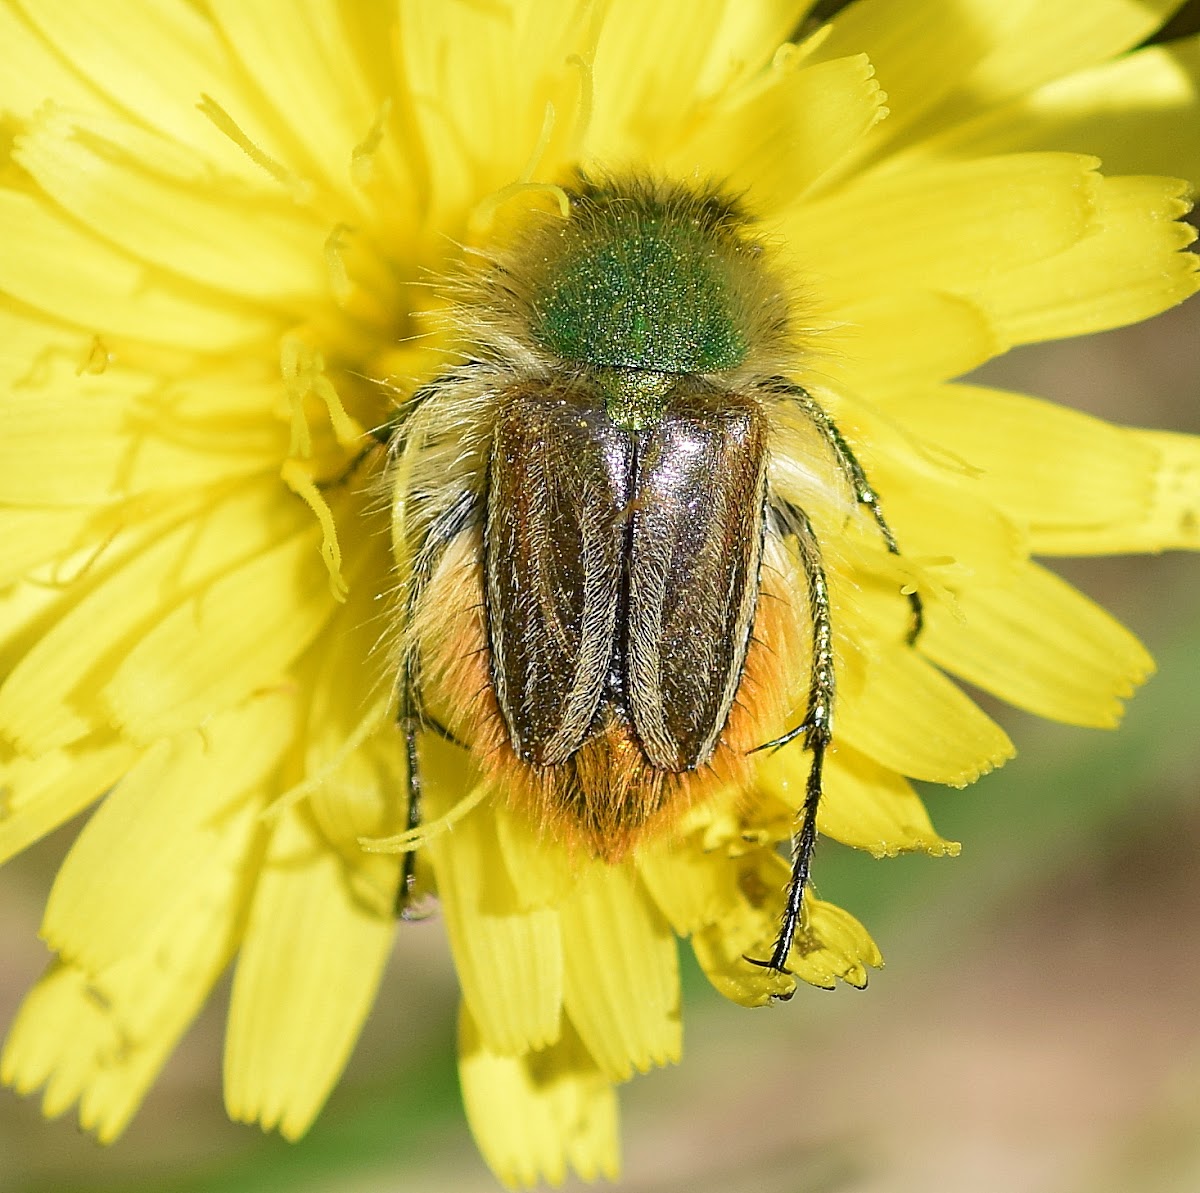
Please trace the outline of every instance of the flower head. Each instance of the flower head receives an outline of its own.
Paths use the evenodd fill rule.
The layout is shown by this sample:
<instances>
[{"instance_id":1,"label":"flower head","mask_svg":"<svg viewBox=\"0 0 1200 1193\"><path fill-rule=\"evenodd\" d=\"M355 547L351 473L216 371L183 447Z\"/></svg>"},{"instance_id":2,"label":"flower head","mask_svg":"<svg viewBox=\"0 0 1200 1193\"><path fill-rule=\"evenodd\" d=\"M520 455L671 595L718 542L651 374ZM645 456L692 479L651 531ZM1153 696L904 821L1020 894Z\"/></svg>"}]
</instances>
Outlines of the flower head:
<instances>
[{"instance_id":1,"label":"flower head","mask_svg":"<svg viewBox=\"0 0 1200 1193\"><path fill-rule=\"evenodd\" d=\"M800 826L876 854L957 851L935 832L909 779L964 785L1011 756L1009 739L952 681L957 676L1041 716L1106 726L1153 665L1135 638L1031 557L1200 546L1200 442L1185 436L1119 429L1024 396L952 381L1012 345L1117 327L1161 311L1197 290L1184 181L1199 178L1196 42L1132 51L1178 6L1168 0L972 4L859 0L822 28L806 25L808 3L316 5L284 14L271 4L129 3L121 7L0 6L8 70L0 87L12 134L2 183L0 529L3 541L0 858L100 801L54 882L42 931L55 959L22 1008L3 1053L3 1080L115 1138L223 970L235 966L224 1064L229 1113L298 1137L335 1084L375 994L401 896L436 892L462 984L461 1073L467 1112L486 1159L510 1183L616 1172L616 1083L680 1055L677 936L685 937L716 989L747 1006L790 995L797 982L864 985L880 953L851 914L816 897L778 851ZM478 512L504 386L598 352L595 327L570 324L585 303L559 273L497 285L501 274L577 214L586 178L642 179L643 192L684 195L707 253L731 220L726 259L766 255L781 305L764 363L751 368L726 322L691 363L641 373L719 377L753 400L768 444L749 471L793 520L767 524L751 505L721 562L646 567L652 582L717 576L740 596L737 630L705 628L715 597L687 605L730 686L698 729L658 728L654 716L688 712L689 675L666 684L675 700L615 696L577 641L555 662L546 615L501 592L536 573L483 567ZM573 737L505 704L510 635L541 627L528 656L581 724ZM611 421L655 425L675 381L606 380ZM657 801L641 818L568 815L571 799L652 790ZM596 758L580 690L633 716ZM629 250L651 275L675 278L670 235ZM541 313L541 346L513 338L512 302ZM562 495L528 471L508 487ZM651 656L640 646L621 665L624 682ZM546 440L513 425L526 458ZM796 923L780 932L790 885ZM592 506L572 505L583 537ZM493 544L512 510L487 523Z\"/></svg>"}]
</instances>

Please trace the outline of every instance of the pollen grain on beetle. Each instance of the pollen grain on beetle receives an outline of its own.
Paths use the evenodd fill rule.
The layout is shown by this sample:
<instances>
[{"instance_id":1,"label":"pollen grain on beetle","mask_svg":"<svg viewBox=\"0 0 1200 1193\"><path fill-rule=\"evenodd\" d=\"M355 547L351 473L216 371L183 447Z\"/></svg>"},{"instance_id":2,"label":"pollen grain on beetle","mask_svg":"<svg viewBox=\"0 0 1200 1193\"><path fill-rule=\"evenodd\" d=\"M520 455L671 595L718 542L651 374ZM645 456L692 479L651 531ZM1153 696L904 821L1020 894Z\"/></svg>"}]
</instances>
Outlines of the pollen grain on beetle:
<instances>
[{"instance_id":1,"label":"pollen grain on beetle","mask_svg":"<svg viewBox=\"0 0 1200 1193\"><path fill-rule=\"evenodd\" d=\"M904 0L860 0L812 31L807 3L622 4L348 5L317 17L167 0L127 22L0 4L11 70L0 86L15 131L1 196L8 238L0 273L8 370L0 474L5 675L0 687L1 859L96 804L53 884L42 930L53 959L10 1028L0 1076L109 1140L120 1134L223 971L233 965L223 1076L230 1115L298 1138L311 1125L346 1063L405 919L436 906L461 981L460 1076L467 1116L486 1161L509 1185L617 1172L617 1083L680 1057L679 941L721 994L748 1007L790 997L802 986L864 985L880 951L853 914L815 895L825 840L878 854L958 852L934 830L910 780L964 785L1012 756L1010 740L953 679L1065 723L1110 727L1152 663L1136 638L1034 559L1038 556L1200 547L1200 440L1115 427L1033 398L954 381L1006 347L1129 324L1179 303L1198 288L1185 195L1200 166L1173 122L1197 119L1195 48L1138 50L1171 6L1046 1L1022 18L998 0L911 26ZM1191 87L1187 111L1144 102L1167 74ZM1117 94L1139 112L1135 145L1106 117Z\"/></svg>"}]
</instances>

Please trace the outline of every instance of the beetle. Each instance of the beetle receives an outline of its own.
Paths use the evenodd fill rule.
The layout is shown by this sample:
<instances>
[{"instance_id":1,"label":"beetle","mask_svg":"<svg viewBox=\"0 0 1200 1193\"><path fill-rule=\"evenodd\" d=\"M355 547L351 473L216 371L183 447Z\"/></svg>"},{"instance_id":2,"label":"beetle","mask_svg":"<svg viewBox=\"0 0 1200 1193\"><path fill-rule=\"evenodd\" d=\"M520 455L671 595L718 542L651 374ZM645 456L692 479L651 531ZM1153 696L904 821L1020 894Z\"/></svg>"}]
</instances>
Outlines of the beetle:
<instances>
[{"instance_id":1,"label":"beetle","mask_svg":"<svg viewBox=\"0 0 1200 1193\"><path fill-rule=\"evenodd\" d=\"M772 482L772 447L783 425L799 421L819 439L847 505L867 510L890 553L900 552L875 489L832 417L792 376L799 367L793 302L744 206L717 190L643 177L581 177L566 191L567 211L533 214L513 239L455 285L453 317L467 348L466 361L418 390L392 443L393 542L404 576L398 715L408 755L408 827L420 823L419 735L430 727L471 750L488 775L547 830L607 861L619 861L725 782L749 783L751 754L801 741L810 758L778 936L768 959L746 959L782 973L799 924L815 846L824 760L832 739L837 687L832 608L821 542L808 512ZM786 674L807 650L805 715L780 733L763 734L786 710ZM401 904L412 897L416 874L411 850L402 871ZM909 591L911 644L922 630L922 603Z\"/></svg>"}]
</instances>

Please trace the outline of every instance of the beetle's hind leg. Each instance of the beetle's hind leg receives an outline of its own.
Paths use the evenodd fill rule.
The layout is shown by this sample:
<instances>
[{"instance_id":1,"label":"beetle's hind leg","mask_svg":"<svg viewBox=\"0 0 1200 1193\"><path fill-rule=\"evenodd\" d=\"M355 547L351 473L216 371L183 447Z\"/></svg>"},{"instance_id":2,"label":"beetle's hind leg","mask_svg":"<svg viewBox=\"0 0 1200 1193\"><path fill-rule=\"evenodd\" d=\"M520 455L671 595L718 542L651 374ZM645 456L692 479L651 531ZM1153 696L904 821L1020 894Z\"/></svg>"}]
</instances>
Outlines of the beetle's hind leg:
<instances>
[{"instance_id":1,"label":"beetle's hind leg","mask_svg":"<svg viewBox=\"0 0 1200 1193\"><path fill-rule=\"evenodd\" d=\"M901 554L896 538L883 512L880 499L863 468L835 422L819 403L804 389L781 378L773 378L767 385L769 392L787 396L806 416L822 437L835 459L857 502L869 511L878 528L889 553L897 556ZM906 639L908 645L915 645L924 627L924 607L920 593L914 589L906 594L910 608L910 624Z\"/></svg>"},{"instance_id":2,"label":"beetle's hind leg","mask_svg":"<svg viewBox=\"0 0 1200 1193\"><path fill-rule=\"evenodd\" d=\"M405 830L410 833L421 826L423 793L419 753L419 736L427 728L457 745L462 744L442 725L424 713L420 696L420 662L416 647L405 639L400 672L396 722L403 736L406 765L407 808ZM433 520L417 553L405 605L405 628L411 625L417 608L441 558L453 541L477 519L479 508L475 494L465 491ZM395 902L396 918L408 920L423 918L416 908L416 848L404 851Z\"/></svg>"},{"instance_id":3,"label":"beetle's hind leg","mask_svg":"<svg viewBox=\"0 0 1200 1193\"><path fill-rule=\"evenodd\" d=\"M404 739L406 767L407 808L405 831L411 832L420 827L422 820L422 785L418 743L419 735L428 729L452 744L466 749L464 744L438 721L423 712L410 673L410 669L406 664L400 684L400 698L398 703L396 720ZM403 853L400 879L393 908L396 917L405 920L417 920L425 917L416 907L416 849L409 849Z\"/></svg>"},{"instance_id":4,"label":"beetle's hind leg","mask_svg":"<svg viewBox=\"0 0 1200 1193\"><path fill-rule=\"evenodd\" d=\"M422 811L422 791L418 744L418 737L422 728L407 663L400 686L401 691L397 714L397 723L403 735L406 763L407 808L405 829L410 832L420 826ZM416 849L410 849L403 854L400 879L395 899L395 916L407 920L421 918L419 912L414 910L416 902Z\"/></svg>"},{"instance_id":5,"label":"beetle's hind leg","mask_svg":"<svg viewBox=\"0 0 1200 1193\"><path fill-rule=\"evenodd\" d=\"M812 644L808 708L803 722L778 738L758 746L755 751L780 749L801 735L811 757L798 828L792 838L791 873L779 932L768 961L746 958L753 963L780 973L789 973L786 962L802 919L803 903L817 837L817 816L823 789L823 770L826 751L832 739L836 683L830 599L820 545L810 520L803 510L789 504L773 504L771 510L782 534L795 539L807 582Z\"/></svg>"}]
</instances>

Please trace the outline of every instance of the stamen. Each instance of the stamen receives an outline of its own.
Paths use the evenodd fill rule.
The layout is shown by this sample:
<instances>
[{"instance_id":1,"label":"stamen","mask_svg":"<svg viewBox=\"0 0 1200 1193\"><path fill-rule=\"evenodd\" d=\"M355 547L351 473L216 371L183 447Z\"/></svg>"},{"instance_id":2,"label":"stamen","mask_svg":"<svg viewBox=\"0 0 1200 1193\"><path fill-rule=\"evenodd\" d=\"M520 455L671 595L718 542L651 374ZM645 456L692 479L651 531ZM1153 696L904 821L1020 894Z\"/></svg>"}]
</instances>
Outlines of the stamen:
<instances>
[{"instance_id":1,"label":"stamen","mask_svg":"<svg viewBox=\"0 0 1200 1193\"><path fill-rule=\"evenodd\" d=\"M481 783L456 803L444 815L405 832L386 838L359 838L359 844L367 853L410 853L425 846L429 841L448 831L478 806L490 792L489 784Z\"/></svg>"},{"instance_id":2,"label":"stamen","mask_svg":"<svg viewBox=\"0 0 1200 1193\"><path fill-rule=\"evenodd\" d=\"M547 192L555 201L564 220L570 216L570 200L563 188L555 184L533 181L552 138L556 115L553 103L547 102L542 127L533 150L517 181L489 194L475 206L468 220L469 236L472 241L478 241L491 229L499 209L513 197L528 192Z\"/></svg>"},{"instance_id":3,"label":"stamen","mask_svg":"<svg viewBox=\"0 0 1200 1193\"><path fill-rule=\"evenodd\" d=\"M293 422L292 426L293 436L289 455L306 457L312 454L311 435L303 411L303 400L311 394L325 405L337 442L344 447L357 446L364 437L363 428L346 412L336 388L326 375L323 355L306 343L299 335L292 333L281 338L280 366L286 392L292 405Z\"/></svg>"},{"instance_id":4,"label":"stamen","mask_svg":"<svg viewBox=\"0 0 1200 1193\"><path fill-rule=\"evenodd\" d=\"M259 818L268 820L276 817L320 789L366 741L377 729L390 724L389 710L391 701L389 696L374 705L325 764L317 771L282 793L262 810Z\"/></svg>"},{"instance_id":5,"label":"stamen","mask_svg":"<svg viewBox=\"0 0 1200 1193\"><path fill-rule=\"evenodd\" d=\"M527 181L519 181L507 185L491 193L476 206L469 217L469 238L474 242L486 238L486 234L494 226L499 209L519 195L542 192L548 194L557 206L561 218L568 219L571 213L570 198L561 186L551 183Z\"/></svg>"},{"instance_id":6,"label":"stamen","mask_svg":"<svg viewBox=\"0 0 1200 1193\"><path fill-rule=\"evenodd\" d=\"M281 471L281 477L289 488L308 505L316 517L322 532L321 555L329 574L331 591L335 601L344 602L348 593L348 587L341 570L342 556L337 534L336 523L331 509L305 465L295 458L285 461Z\"/></svg>"},{"instance_id":7,"label":"stamen","mask_svg":"<svg viewBox=\"0 0 1200 1193\"><path fill-rule=\"evenodd\" d=\"M587 58L577 55L570 55L567 60L568 65L577 67L580 72L580 91L575 120L568 146L567 160L578 161L582 155L582 147L586 142L592 120L594 105L594 74L591 55Z\"/></svg>"},{"instance_id":8,"label":"stamen","mask_svg":"<svg viewBox=\"0 0 1200 1193\"><path fill-rule=\"evenodd\" d=\"M543 122L538 139L528 161L520 176L520 181L527 182L534 178L550 142L556 119L556 112L552 102L547 102L543 118Z\"/></svg>"},{"instance_id":9,"label":"stamen","mask_svg":"<svg viewBox=\"0 0 1200 1193\"><path fill-rule=\"evenodd\" d=\"M244 132L228 112L206 93L201 93L201 102L195 106L204 115L257 165L276 181L286 188L294 200L301 205L311 201L314 191L312 184L295 174L269 155Z\"/></svg>"},{"instance_id":10,"label":"stamen","mask_svg":"<svg viewBox=\"0 0 1200 1193\"><path fill-rule=\"evenodd\" d=\"M345 235L354 231L351 225L341 222L335 225L324 242L323 251L332 294L339 306L345 306L349 300L353 291L344 259L344 251L346 246Z\"/></svg>"},{"instance_id":11,"label":"stamen","mask_svg":"<svg viewBox=\"0 0 1200 1193\"><path fill-rule=\"evenodd\" d=\"M351 152L351 180L361 189L365 189L373 181L375 166L375 158L386 131L386 124L392 113L392 98L388 97L383 100L377 115L364 139Z\"/></svg>"}]
</instances>

